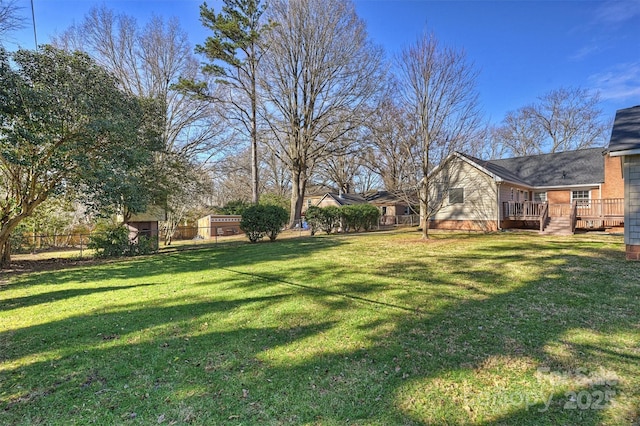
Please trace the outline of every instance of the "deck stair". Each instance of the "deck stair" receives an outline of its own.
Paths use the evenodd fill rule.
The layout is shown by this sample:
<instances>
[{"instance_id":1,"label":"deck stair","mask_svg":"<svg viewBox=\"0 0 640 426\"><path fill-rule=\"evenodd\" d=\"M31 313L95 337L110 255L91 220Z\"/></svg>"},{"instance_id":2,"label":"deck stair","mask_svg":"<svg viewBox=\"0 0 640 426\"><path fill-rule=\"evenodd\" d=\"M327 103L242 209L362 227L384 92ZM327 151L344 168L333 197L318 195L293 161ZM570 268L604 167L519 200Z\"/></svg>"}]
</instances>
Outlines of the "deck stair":
<instances>
[{"instance_id":1,"label":"deck stair","mask_svg":"<svg viewBox=\"0 0 640 426\"><path fill-rule=\"evenodd\" d=\"M571 225L571 217L559 217L548 217L546 220L545 225L540 233L547 235L572 235L573 233Z\"/></svg>"}]
</instances>

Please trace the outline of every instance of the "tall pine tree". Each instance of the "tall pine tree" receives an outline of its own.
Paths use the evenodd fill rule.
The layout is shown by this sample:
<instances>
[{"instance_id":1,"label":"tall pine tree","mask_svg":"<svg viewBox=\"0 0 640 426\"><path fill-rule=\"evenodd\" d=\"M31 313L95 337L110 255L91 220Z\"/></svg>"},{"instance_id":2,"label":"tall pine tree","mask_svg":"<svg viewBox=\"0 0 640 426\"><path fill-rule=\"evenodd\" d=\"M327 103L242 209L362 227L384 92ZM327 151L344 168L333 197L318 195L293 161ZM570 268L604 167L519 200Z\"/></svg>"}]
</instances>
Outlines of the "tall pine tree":
<instances>
[{"instance_id":1,"label":"tall pine tree","mask_svg":"<svg viewBox=\"0 0 640 426\"><path fill-rule=\"evenodd\" d=\"M196 52L203 54L211 61L203 67L203 72L219 77L219 82L229 85L232 91L243 95L239 97L231 96L225 99L232 104L233 108L239 115L239 119L250 133L251 143L252 201L257 204L259 197L257 111L258 103L257 80L259 63L264 51L260 43L261 36L270 26L260 21L266 5L261 4L261 0L225 0L221 13L217 13L204 2L200 7L201 23L213 32L213 36L208 37L204 44L196 46ZM248 101L248 106L241 101L244 96Z\"/></svg>"}]
</instances>

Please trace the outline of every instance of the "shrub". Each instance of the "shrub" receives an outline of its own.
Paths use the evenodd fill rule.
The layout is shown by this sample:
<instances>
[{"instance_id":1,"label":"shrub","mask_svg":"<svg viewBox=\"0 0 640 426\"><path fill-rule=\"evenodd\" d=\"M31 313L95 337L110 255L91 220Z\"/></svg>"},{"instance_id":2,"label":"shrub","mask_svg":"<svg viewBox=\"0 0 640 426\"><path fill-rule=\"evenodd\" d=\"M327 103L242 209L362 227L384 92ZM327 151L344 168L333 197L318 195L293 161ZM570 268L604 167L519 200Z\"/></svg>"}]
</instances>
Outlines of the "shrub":
<instances>
[{"instance_id":1,"label":"shrub","mask_svg":"<svg viewBox=\"0 0 640 426\"><path fill-rule=\"evenodd\" d=\"M267 236L269 237L270 241L275 241L278 235L286 224L289 217L289 213L283 208L279 206L275 205L265 205L263 207L265 214L264 221L265 219L265 231Z\"/></svg>"},{"instance_id":2,"label":"shrub","mask_svg":"<svg viewBox=\"0 0 640 426\"><path fill-rule=\"evenodd\" d=\"M336 228L340 221L341 216L341 212L339 207L334 206L329 206L321 209L322 213L321 229L328 234L329 234Z\"/></svg>"},{"instance_id":3,"label":"shrub","mask_svg":"<svg viewBox=\"0 0 640 426\"><path fill-rule=\"evenodd\" d=\"M245 210L242 215L240 227L245 233L251 242L254 243L260 240L266 235L273 242L288 220L288 213L284 208L273 205L253 205Z\"/></svg>"},{"instance_id":4,"label":"shrub","mask_svg":"<svg viewBox=\"0 0 640 426\"><path fill-rule=\"evenodd\" d=\"M365 231L369 231L374 228L378 225L381 213L379 209L372 205L368 204L358 205L360 223L362 227Z\"/></svg>"},{"instance_id":5,"label":"shrub","mask_svg":"<svg viewBox=\"0 0 640 426\"><path fill-rule=\"evenodd\" d=\"M323 209L319 207L315 206L309 206L305 213L305 220L310 229L310 232L312 236L320 229L322 224L323 218Z\"/></svg>"},{"instance_id":6,"label":"shrub","mask_svg":"<svg viewBox=\"0 0 640 426\"><path fill-rule=\"evenodd\" d=\"M134 241L129 240L129 229L123 225L110 224L108 225L98 226L95 233L91 234L89 238L88 248L96 250L96 257L111 257L132 256L149 254L157 251L158 245L157 237L141 235Z\"/></svg>"},{"instance_id":7,"label":"shrub","mask_svg":"<svg viewBox=\"0 0 640 426\"><path fill-rule=\"evenodd\" d=\"M98 226L95 233L91 234L89 238L88 248L96 250L96 256L101 257L113 257L124 256L130 251L129 247L130 243L129 238L129 232L127 228L121 225L109 225L105 226Z\"/></svg>"},{"instance_id":8,"label":"shrub","mask_svg":"<svg viewBox=\"0 0 640 426\"><path fill-rule=\"evenodd\" d=\"M255 243L264 237L264 226L262 217L264 206L254 205L249 207L242 212L242 216L240 224L240 228L247 236L252 243Z\"/></svg>"},{"instance_id":9,"label":"shrub","mask_svg":"<svg viewBox=\"0 0 640 426\"><path fill-rule=\"evenodd\" d=\"M374 228L377 224L380 216L380 212L378 208L369 204L356 204L354 205L347 205L340 208L339 211L341 224L344 232L347 232L351 230L358 232L362 230L368 231Z\"/></svg>"}]
</instances>

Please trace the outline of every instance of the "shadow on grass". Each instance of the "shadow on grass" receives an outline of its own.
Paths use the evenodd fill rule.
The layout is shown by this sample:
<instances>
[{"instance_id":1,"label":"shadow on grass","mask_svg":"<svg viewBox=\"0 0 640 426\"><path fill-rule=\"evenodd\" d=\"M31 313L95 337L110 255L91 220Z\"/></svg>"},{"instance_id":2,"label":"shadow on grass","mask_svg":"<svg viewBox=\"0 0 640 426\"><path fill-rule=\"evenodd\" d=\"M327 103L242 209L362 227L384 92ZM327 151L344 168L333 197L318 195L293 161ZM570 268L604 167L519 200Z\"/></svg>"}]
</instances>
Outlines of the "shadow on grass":
<instances>
[{"instance_id":1,"label":"shadow on grass","mask_svg":"<svg viewBox=\"0 0 640 426\"><path fill-rule=\"evenodd\" d=\"M193 271L233 273L234 279L223 284L215 281L199 283L211 287L210 300L196 303L179 298L164 300L162 306L118 306L118 311L81 316L0 334L1 357L9 367L0 372L1 418L11 425L19 420L45 421L48 411L64 421L86 421L148 423L160 420L201 424L568 424L599 425L611 410L567 409L567 391L601 391L572 379L567 384L551 386L535 374L540 366L552 371L596 370L601 366L626 378L613 387L631 406L639 401L638 360L632 345L640 345L636 324L640 324L638 277L617 252L595 245L581 251L567 243L529 244L525 250L490 242L467 252L403 262L383 261L351 280L354 267L347 261L330 269L294 263L268 273L247 271L253 263L303 259L347 240L342 237L268 246L269 252L242 246L242 253L221 253L215 250L183 253L175 257L152 259L160 274ZM62 409L56 405L57 394L83 403ZM622 424L637 421L637 409L618 414ZM216 300L230 296L222 290L234 288L245 296L230 300ZM528 268L536 272L523 279L515 273ZM115 272L137 274L135 264ZM52 335L60 336L59 341L42 344L42 339ZM631 343L608 338L622 333ZM620 273L634 275L630 281L619 280ZM17 361L31 356L35 359L22 365Z\"/></svg>"},{"instance_id":2,"label":"shadow on grass","mask_svg":"<svg viewBox=\"0 0 640 426\"><path fill-rule=\"evenodd\" d=\"M0 299L0 311L23 308L40 304L54 302L66 299L105 292L110 292L150 286L154 284L148 283L146 284L116 286L110 286L87 288L81 288L66 290L59 290L43 293L39 293L32 295L13 298Z\"/></svg>"},{"instance_id":3,"label":"shadow on grass","mask_svg":"<svg viewBox=\"0 0 640 426\"><path fill-rule=\"evenodd\" d=\"M289 260L294 261L299 258L303 258L316 252L339 246L342 242L329 239L317 239L301 238L294 240L286 240L269 243L264 242L255 244L232 242L228 243L219 243L215 246L171 253L106 261L97 265L84 265L80 264L60 270L27 274L20 273L15 275L10 283L0 286L0 310L3 305L9 305L9 300L2 299L3 293L9 290L39 286L51 286L62 285L70 282L91 283L104 281L140 279L148 280L154 276L170 274L176 275L187 272L201 271L214 274L219 268L244 266L256 263ZM25 297L32 304L58 299L60 294L56 290L52 290ZM92 293L91 288L79 290L76 296ZM66 297L73 297L73 291L69 291ZM95 292L106 291L96 287ZM114 291L119 288L114 286Z\"/></svg>"}]
</instances>

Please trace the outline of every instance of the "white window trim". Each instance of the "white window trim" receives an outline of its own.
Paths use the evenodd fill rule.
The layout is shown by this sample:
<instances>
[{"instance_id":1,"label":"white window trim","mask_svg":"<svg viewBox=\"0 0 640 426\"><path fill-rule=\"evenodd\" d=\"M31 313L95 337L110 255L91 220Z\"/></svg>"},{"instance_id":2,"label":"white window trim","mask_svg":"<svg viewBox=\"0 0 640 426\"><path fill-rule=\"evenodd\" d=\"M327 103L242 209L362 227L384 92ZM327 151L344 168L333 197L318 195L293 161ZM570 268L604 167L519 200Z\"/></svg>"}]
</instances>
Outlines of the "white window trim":
<instances>
[{"instance_id":1,"label":"white window trim","mask_svg":"<svg viewBox=\"0 0 640 426\"><path fill-rule=\"evenodd\" d=\"M593 192L589 189L590 190L572 190L570 194L571 194L570 200L572 205L574 201L578 201L578 207L586 207L590 206L591 196L591 192ZM574 192L587 192L588 196L588 198L575 198L574 200Z\"/></svg>"},{"instance_id":2,"label":"white window trim","mask_svg":"<svg viewBox=\"0 0 640 426\"><path fill-rule=\"evenodd\" d=\"M547 202L548 200L548 196L547 191L535 191L533 194L533 201L536 202ZM538 195L542 195L543 193L543 197L537 197Z\"/></svg>"}]
</instances>

